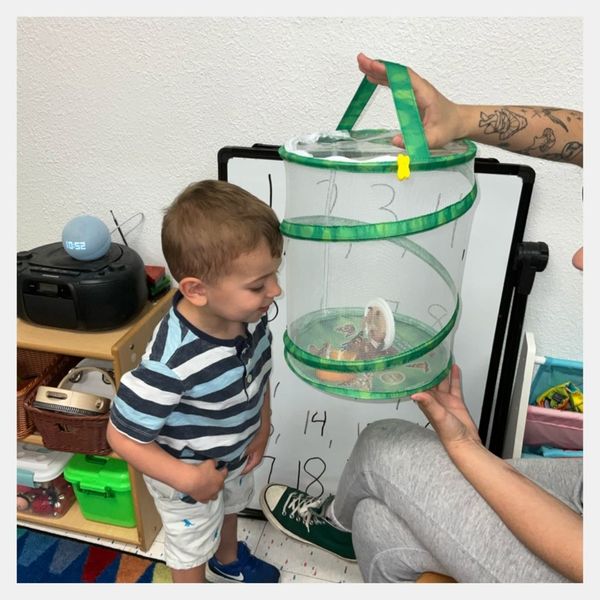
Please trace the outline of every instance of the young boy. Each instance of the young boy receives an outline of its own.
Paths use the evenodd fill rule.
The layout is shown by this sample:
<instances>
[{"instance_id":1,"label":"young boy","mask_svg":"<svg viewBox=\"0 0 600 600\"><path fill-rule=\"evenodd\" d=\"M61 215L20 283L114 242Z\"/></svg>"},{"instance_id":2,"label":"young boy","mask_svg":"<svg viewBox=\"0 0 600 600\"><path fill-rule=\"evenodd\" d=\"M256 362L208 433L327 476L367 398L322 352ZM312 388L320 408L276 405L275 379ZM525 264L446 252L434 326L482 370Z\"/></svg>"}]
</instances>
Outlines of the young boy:
<instances>
[{"instance_id":1,"label":"young boy","mask_svg":"<svg viewBox=\"0 0 600 600\"><path fill-rule=\"evenodd\" d=\"M247 506L253 494L252 470L261 462L268 439L270 427L269 377L271 368L271 339L266 312L281 291L277 277L283 246L277 217L270 207L239 187L226 182L207 180L189 185L166 210L162 226L162 249L172 276L179 284L170 310L156 328L139 366L123 376L111 409L107 437L113 450L142 473L162 520L165 536L165 559L172 572L173 582L279 582L279 570L252 555L244 542L237 542L237 513Z\"/></svg>"}]
</instances>

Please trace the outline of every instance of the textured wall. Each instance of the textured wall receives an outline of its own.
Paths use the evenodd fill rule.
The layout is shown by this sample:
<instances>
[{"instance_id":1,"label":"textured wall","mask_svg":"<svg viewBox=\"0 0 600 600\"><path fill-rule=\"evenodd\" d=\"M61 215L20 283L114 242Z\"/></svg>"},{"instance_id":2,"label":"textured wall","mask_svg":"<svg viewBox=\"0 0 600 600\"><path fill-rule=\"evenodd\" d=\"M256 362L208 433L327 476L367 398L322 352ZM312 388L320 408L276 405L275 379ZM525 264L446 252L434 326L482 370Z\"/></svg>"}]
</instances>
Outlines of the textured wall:
<instances>
[{"instance_id":1,"label":"textured wall","mask_svg":"<svg viewBox=\"0 0 600 600\"><path fill-rule=\"evenodd\" d=\"M110 208L122 221L141 211L144 220L126 236L148 264L163 264L159 235L163 207L190 181L217 177L217 151L225 145L250 145L257 142L278 144L297 134L335 127L361 79L354 59L358 51L411 66L453 100L474 103L514 103L583 108L582 20L578 18L472 17L448 18L361 18L324 17L238 18L21 18L17 24L17 152L17 250L22 250L60 240L63 224L81 212L99 216L111 229ZM524 327L536 333L539 354L582 359L582 276L570 266L571 255L582 242L581 172L578 167L530 159L480 145L479 155L533 166L537 176L525 240L548 242L551 251L547 270L537 275ZM395 123L390 97L382 89L359 126L393 127Z\"/></svg>"}]
</instances>

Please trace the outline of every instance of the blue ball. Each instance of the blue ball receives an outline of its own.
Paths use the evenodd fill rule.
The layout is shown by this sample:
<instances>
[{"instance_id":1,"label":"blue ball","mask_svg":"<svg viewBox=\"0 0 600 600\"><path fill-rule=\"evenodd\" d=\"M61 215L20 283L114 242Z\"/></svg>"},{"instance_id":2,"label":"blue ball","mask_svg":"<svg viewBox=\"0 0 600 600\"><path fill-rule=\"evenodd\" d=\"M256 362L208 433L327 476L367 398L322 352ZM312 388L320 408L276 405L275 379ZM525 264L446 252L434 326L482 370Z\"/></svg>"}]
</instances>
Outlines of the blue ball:
<instances>
[{"instance_id":1,"label":"blue ball","mask_svg":"<svg viewBox=\"0 0 600 600\"><path fill-rule=\"evenodd\" d=\"M65 225L62 234L62 243L65 250L70 256L78 260L85 261L89 261L94 260L103 256L108 252L111 244L111 236L108 228L101 220L96 217L88 215L83 215L74 218Z\"/></svg>"}]
</instances>

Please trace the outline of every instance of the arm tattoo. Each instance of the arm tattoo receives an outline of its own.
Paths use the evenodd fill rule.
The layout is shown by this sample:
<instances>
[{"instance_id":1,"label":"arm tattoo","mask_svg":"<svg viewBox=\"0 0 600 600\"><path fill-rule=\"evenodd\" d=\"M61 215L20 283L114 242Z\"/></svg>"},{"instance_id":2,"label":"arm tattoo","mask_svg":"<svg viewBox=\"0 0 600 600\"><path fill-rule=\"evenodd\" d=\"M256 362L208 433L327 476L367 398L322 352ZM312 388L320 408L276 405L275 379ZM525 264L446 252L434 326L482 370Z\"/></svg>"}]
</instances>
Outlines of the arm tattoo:
<instances>
[{"instance_id":1,"label":"arm tattoo","mask_svg":"<svg viewBox=\"0 0 600 600\"><path fill-rule=\"evenodd\" d=\"M573 141L566 144L565 145L560 153L549 154L544 157L551 160L555 160L563 162L572 162L577 156L583 152L583 143Z\"/></svg>"},{"instance_id":2,"label":"arm tattoo","mask_svg":"<svg viewBox=\"0 0 600 600\"><path fill-rule=\"evenodd\" d=\"M536 149L542 154L546 154L554 145L556 141L556 137L553 130L550 128L546 128L541 136L537 137L534 137L534 141L532 145L526 148L523 152L527 154Z\"/></svg>"},{"instance_id":3,"label":"arm tattoo","mask_svg":"<svg viewBox=\"0 0 600 600\"><path fill-rule=\"evenodd\" d=\"M545 117L549 119L556 124L559 125L567 132L569 131L568 127L564 120L556 116L553 112L560 111L564 113L564 109L551 108L547 107L543 108L537 107L529 107L534 111L532 117ZM571 121L573 119L581 120L581 116L571 111L566 114L567 121Z\"/></svg>"},{"instance_id":4,"label":"arm tattoo","mask_svg":"<svg viewBox=\"0 0 600 600\"><path fill-rule=\"evenodd\" d=\"M565 162L575 162L583 152L583 143L577 139L567 142L560 138L565 135L557 127L569 133L570 127L576 121L582 121L582 114L576 111L548 107L530 106L512 106L499 108L488 114L480 112L479 126L486 135L498 135L500 142L497 146L525 155L542 157L547 159ZM522 137L529 125L536 132L530 145L517 149L510 138L516 134L523 131ZM549 126L542 129L540 134L541 123L534 124L534 119L545 119L549 120ZM562 145L562 150L554 147L558 144ZM527 143L522 140L518 144ZM574 137L578 138L577 133Z\"/></svg>"},{"instance_id":5,"label":"arm tattoo","mask_svg":"<svg viewBox=\"0 0 600 600\"><path fill-rule=\"evenodd\" d=\"M482 112L480 116L479 127L484 128L484 133L489 134L499 133L499 139L503 141L509 138L516 133L526 127L528 123L526 118L505 108L500 110L496 110L494 114L488 115Z\"/></svg>"}]
</instances>

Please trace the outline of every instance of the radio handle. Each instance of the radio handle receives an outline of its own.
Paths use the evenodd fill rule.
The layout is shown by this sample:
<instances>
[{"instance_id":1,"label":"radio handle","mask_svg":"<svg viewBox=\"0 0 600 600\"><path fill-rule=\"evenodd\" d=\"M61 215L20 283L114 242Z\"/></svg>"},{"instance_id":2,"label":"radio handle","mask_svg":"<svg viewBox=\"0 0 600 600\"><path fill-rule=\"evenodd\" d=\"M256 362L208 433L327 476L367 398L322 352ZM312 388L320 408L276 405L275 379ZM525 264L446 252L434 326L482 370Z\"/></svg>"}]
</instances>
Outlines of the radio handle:
<instances>
[{"instance_id":1,"label":"radio handle","mask_svg":"<svg viewBox=\"0 0 600 600\"><path fill-rule=\"evenodd\" d=\"M114 378L109 371L95 366L81 366L70 369L57 386L59 388L63 387L65 383L80 373L89 372L100 372L103 377L103 381L106 376L113 389L113 394L116 394L117 389L116 384Z\"/></svg>"}]
</instances>

